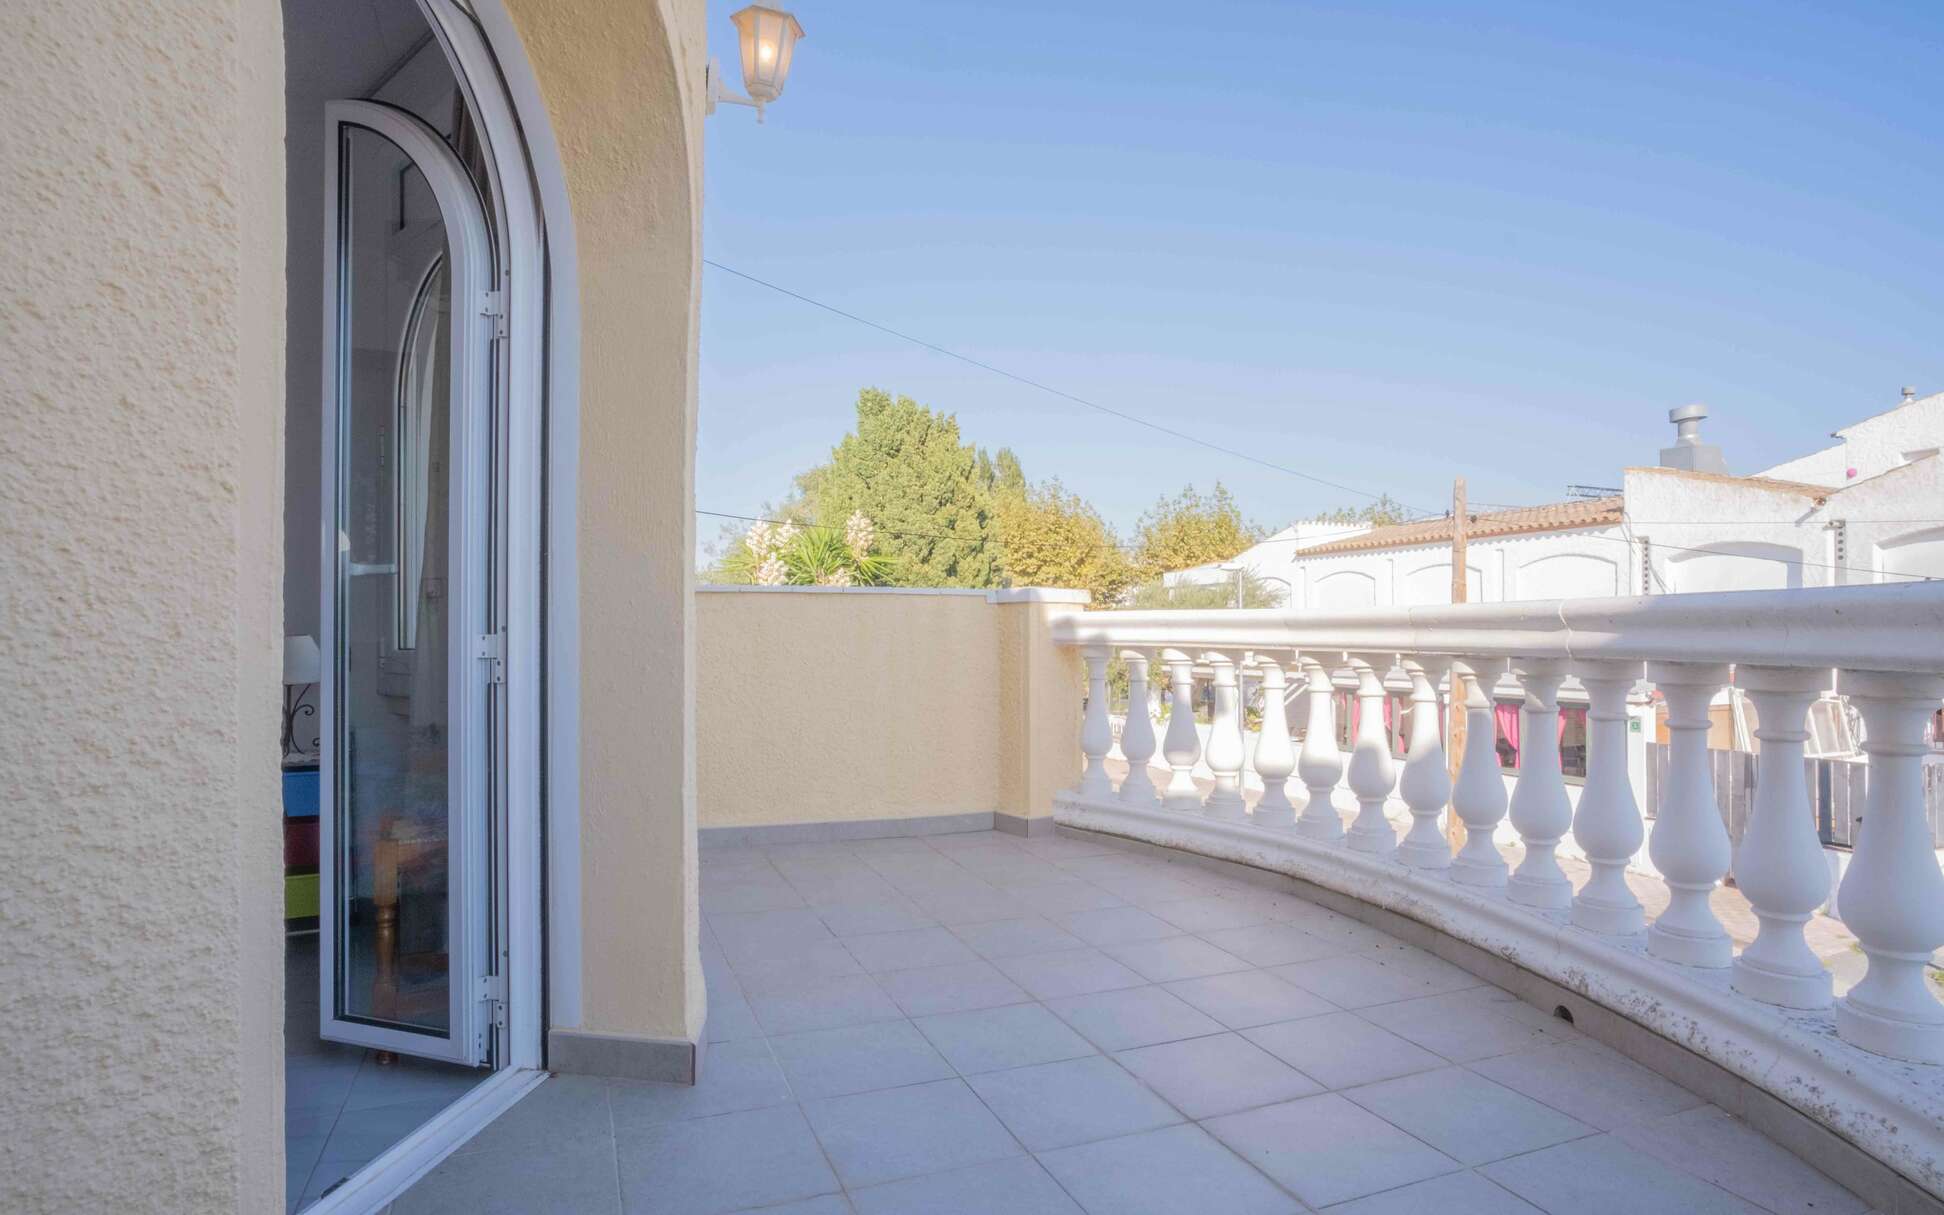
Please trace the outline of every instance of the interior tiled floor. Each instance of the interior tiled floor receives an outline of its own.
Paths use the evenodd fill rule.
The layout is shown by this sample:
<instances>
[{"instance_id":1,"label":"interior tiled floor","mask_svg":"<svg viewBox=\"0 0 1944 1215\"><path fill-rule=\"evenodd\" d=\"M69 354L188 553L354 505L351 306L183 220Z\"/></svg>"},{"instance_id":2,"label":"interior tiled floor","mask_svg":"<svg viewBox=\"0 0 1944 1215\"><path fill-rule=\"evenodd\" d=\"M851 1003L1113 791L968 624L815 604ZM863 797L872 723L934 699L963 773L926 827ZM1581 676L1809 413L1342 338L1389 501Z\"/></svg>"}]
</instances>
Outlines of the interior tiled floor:
<instances>
[{"instance_id":1,"label":"interior tiled floor","mask_svg":"<svg viewBox=\"0 0 1944 1215\"><path fill-rule=\"evenodd\" d=\"M696 1088L567 1077L550 1080L397 1200L392 1215L440 1212L721 1213L759 1210L814 1215L1256 1212L1433 1213L1440 1215L1768 1212L1784 1215L1857 1215L1865 1204L1734 1117L1442 960L1297 898L1093 842L981 834L704 852L702 879L711 1046Z\"/></svg>"},{"instance_id":2,"label":"interior tiled floor","mask_svg":"<svg viewBox=\"0 0 1944 1215\"><path fill-rule=\"evenodd\" d=\"M485 1071L407 1058L381 1065L369 1050L321 1040L319 1033L318 947L316 934L289 937L286 942L286 1212L294 1212L315 1202L321 1194L368 1163L485 1077Z\"/></svg>"}]
</instances>

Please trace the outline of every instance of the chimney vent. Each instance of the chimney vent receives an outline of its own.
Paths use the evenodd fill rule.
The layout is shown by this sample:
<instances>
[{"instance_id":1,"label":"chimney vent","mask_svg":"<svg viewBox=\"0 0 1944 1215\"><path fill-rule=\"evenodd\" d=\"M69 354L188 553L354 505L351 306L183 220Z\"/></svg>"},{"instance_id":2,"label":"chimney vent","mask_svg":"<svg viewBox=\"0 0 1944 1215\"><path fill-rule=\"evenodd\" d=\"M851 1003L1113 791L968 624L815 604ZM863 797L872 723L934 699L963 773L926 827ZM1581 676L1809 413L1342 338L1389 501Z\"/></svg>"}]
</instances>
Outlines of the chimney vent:
<instances>
[{"instance_id":1,"label":"chimney vent","mask_svg":"<svg viewBox=\"0 0 1944 1215\"><path fill-rule=\"evenodd\" d=\"M1917 393L1916 389L1912 386L1904 386L1901 390L1902 404L1908 404L1915 400Z\"/></svg>"},{"instance_id":2,"label":"chimney vent","mask_svg":"<svg viewBox=\"0 0 1944 1215\"><path fill-rule=\"evenodd\" d=\"M1669 410L1669 420L1677 426L1675 445L1660 451L1660 467L1692 471L1726 474L1728 470L1722 451L1718 446L1702 443L1700 436L1700 423L1709 416L1706 406L1696 403Z\"/></svg>"}]
</instances>

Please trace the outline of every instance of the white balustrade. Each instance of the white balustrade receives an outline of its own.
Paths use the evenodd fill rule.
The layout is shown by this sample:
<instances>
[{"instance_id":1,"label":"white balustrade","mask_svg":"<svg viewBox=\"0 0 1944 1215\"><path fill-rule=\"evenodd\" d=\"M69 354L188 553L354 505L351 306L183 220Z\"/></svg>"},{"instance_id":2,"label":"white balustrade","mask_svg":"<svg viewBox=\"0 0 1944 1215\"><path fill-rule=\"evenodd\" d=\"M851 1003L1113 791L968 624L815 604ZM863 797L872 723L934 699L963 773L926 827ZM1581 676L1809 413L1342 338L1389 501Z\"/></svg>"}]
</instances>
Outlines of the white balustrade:
<instances>
[{"instance_id":1,"label":"white balustrade","mask_svg":"<svg viewBox=\"0 0 1944 1215\"><path fill-rule=\"evenodd\" d=\"M1148 808L1159 805L1159 795L1149 771L1149 763L1157 749L1149 689L1149 659L1145 651L1129 650L1121 654L1128 675L1129 703L1121 738L1121 750L1129 769L1118 794L1122 801L1132 806Z\"/></svg>"},{"instance_id":2,"label":"white balustrade","mask_svg":"<svg viewBox=\"0 0 1944 1215\"><path fill-rule=\"evenodd\" d=\"M1732 943L1710 905L1710 899L1732 861L1729 839L1716 800L1708 751L1709 707L1713 697L1729 679L1726 665L1678 662L1649 662L1647 673L1666 697L1669 739L1667 771L1648 850L1668 889L1671 902L1649 928L1648 949L1655 955L1680 964L1701 967L1728 967L1732 957Z\"/></svg>"},{"instance_id":3,"label":"white balustrade","mask_svg":"<svg viewBox=\"0 0 1944 1215\"><path fill-rule=\"evenodd\" d=\"M1205 801L1204 811L1212 817L1239 821L1246 818L1246 808L1241 789L1241 780L1245 759L1237 665L1228 654L1213 652L1204 655L1204 661L1212 668L1213 710L1206 759L1214 779L1214 787Z\"/></svg>"},{"instance_id":4,"label":"white balustrade","mask_svg":"<svg viewBox=\"0 0 1944 1215\"><path fill-rule=\"evenodd\" d=\"M1866 734L1863 747L1870 764L1864 820L1857 825L1854 853L1840 885L1839 902L1846 926L1854 933L1869 962L1864 977L1837 1004L1835 1022L1841 1036L1873 1052L1923 1063L1944 1063L1944 1008L1928 988L1924 971L1934 951L1944 943L1944 874L1940 873L1921 796L1926 723L1944 697L1944 678L1933 675L1842 671L1839 686L1862 712Z\"/></svg>"},{"instance_id":5,"label":"white balustrade","mask_svg":"<svg viewBox=\"0 0 1944 1215\"><path fill-rule=\"evenodd\" d=\"M1169 720L1163 743L1163 754L1173 772L1163 796L1163 806L1169 810L1194 811L1201 809L1201 796L1192 772L1201 752L1199 736L1195 726L1194 702L1194 663L1187 654L1172 649L1163 652L1171 683Z\"/></svg>"},{"instance_id":6,"label":"white balustrade","mask_svg":"<svg viewBox=\"0 0 1944 1215\"><path fill-rule=\"evenodd\" d=\"M1458 884L1494 888L1506 885L1508 866L1496 847L1494 832L1506 813L1508 802L1497 751L1492 687L1505 661L1472 657L1454 670L1454 689L1461 673L1465 683L1466 737L1459 772L1452 794L1452 808L1466 827L1466 840L1452 862L1451 877Z\"/></svg>"},{"instance_id":7,"label":"white balustrade","mask_svg":"<svg viewBox=\"0 0 1944 1215\"><path fill-rule=\"evenodd\" d=\"M1332 795L1342 771L1342 762L1336 745L1334 719L1334 690L1329 669L1315 655L1305 653L1301 659L1305 674L1308 703L1307 732L1300 752L1297 771L1308 792L1308 798L1297 821L1297 830L1305 836L1322 841L1334 841L1343 837L1343 824L1332 802Z\"/></svg>"},{"instance_id":8,"label":"white balustrade","mask_svg":"<svg viewBox=\"0 0 1944 1215\"><path fill-rule=\"evenodd\" d=\"M1480 944L1525 913L1547 928L1535 955L1560 950L1554 981L1573 984L1572 970L1635 954L1599 939L1644 936L1667 981L1640 978L1646 958L1618 965L1603 982L1634 974L1644 1002L1677 998L1686 984L1705 994L1681 1016L1712 1017L1724 997L1797 1010L1774 1033L1806 1033L1815 1058L1835 1041L1900 1060L1944 1065L1944 1007L1925 970L1944 940L1944 882L1923 797L1927 723L1944 701L1944 584L1395 609L1328 615L1275 611L1075 613L1053 622L1055 640L1085 648L1089 679L1080 801L1112 811L1193 810L1261 834L1245 856L1298 858L1294 873L1363 898L1388 873L1409 889L1390 908L1434 907L1448 932L1479 924ZM1806 774L1807 713L1834 671L1866 723L1867 797L1839 894L1842 918L1868 960L1865 975L1831 1008L1831 979L1806 932L1829 893L1829 859L1816 831ZM1756 710L1759 754L1752 810L1733 848L1717 799L1708 744L1711 702L1731 679ZM1629 700L1644 675L1666 702L1667 760L1647 833L1635 784ZM1129 665L1130 709L1121 744L1131 772L1116 795L1106 780L1105 657L1118 651ZM1559 691L1575 676L1588 697L1585 782L1575 811L1561 770ZM1331 799L1345 773L1336 730L1333 672L1355 669L1360 719L1346 777L1360 809L1348 834ZM1493 689L1509 665L1523 688L1518 772L1510 783L1500 766ZM1151 652L1160 651L1173 692L1162 751L1174 775L1159 798L1146 771L1157 742L1147 707ZM1385 731L1383 676L1396 665L1411 681L1410 736L1400 772ZM1215 788L1205 804L1192 776L1202 749L1194 721L1195 654L1211 668L1215 707L1206 750ZM1732 864L1736 890L1760 927L1740 956L1711 904ZM1669 900L1650 924L1627 878L1644 838ZM1463 706L1467 731L1455 781L1449 777L1438 686L1449 671L1449 701ZM1301 664L1307 732L1298 752L1285 713L1290 663ZM1525 853L1511 874L1494 834L1509 812ZM1249 756L1244 693L1256 682L1263 691L1262 729ZM1401 844L1382 810L1394 783L1413 820ZM1576 893L1557 855L1569 838L1592 872ZM1447 812L1465 823L1465 845L1452 856L1439 820ZM1264 792L1252 815L1243 800L1243 774L1252 761ZM1293 774L1308 790L1299 814L1287 791ZM1204 815L1169 825L1173 847ZM1689 968L1728 968L1725 981L1695 976ZM1577 933L1557 932L1567 908Z\"/></svg>"},{"instance_id":9,"label":"white balustrade","mask_svg":"<svg viewBox=\"0 0 1944 1215\"><path fill-rule=\"evenodd\" d=\"M1567 671L1565 662L1553 659L1517 658L1511 665L1523 688L1518 778L1510 800L1510 818L1522 841L1525 856L1507 881L1507 897L1515 903L1545 909L1565 909L1571 906L1574 888L1556 859L1557 847L1572 826L1572 809L1564 783L1558 739L1559 710L1556 696Z\"/></svg>"},{"instance_id":10,"label":"white balustrade","mask_svg":"<svg viewBox=\"0 0 1944 1215\"><path fill-rule=\"evenodd\" d=\"M1573 668L1588 694L1587 774L1571 829L1592 870L1589 880L1572 899L1572 923L1589 931L1617 935L1633 935L1644 928L1644 909L1624 878L1626 869L1639 851L1645 837L1643 822L1627 771L1628 695L1644 672L1641 661L1583 660Z\"/></svg>"},{"instance_id":11,"label":"white balustrade","mask_svg":"<svg viewBox=\"0 0 1944 1215\"><path fill-rule=\"evenodd\" d=\"M1412 684L1410 730L1406 758L1399 780L1399 794L1410 808L1414 822L1398 848L1398 860L1419 869L1443 869L1451 866L1451 851L1439 819L1451 799L1452 788L1442 730L1442 709L1436 689L1450 662L1442 656L1428 655L1401 663Z\"/></svg>"},{"instance_id":12,"label":"white balustrade","mask_svg":"<svg viewBox=\"0 0 1944 1215\"><path fill-rule=\"evenodd\" d=\"M1756 712L1759 754L1753 810L1733 855L1733 872L1760 925L1757 937L1733 962L1731 982L1735 989L1765 1002L1796 1008L1822 1008L1832 1001L1832 977L1807 943L1804 928L1827 897L1830 885L1827 861L1818 835L1806 787L1804 758L1809 705L1829 683L1827 671L1745 666L1736 669L1736 686L1746 692Z\"/></svg>"},{"instance_id":13,"label":"white balustrade","mask_svg":"<svg viewBox=\"0 0 1944 1215\"><path fill-rule=\"evenodd\" d=\"M1393 659L1380 654L1358 657L1352 664L1358 678L1358 722L1349 769L1349 784L1359 800L1359 811L1345 837L1350 848L1386 856L1396 851L1397 838L1384 813L1385 803L1395 784L1396 772L1385 722L1385 708L1388 696L1382 679Z\"/></svg>"},{"instance_id":14,"label":"white balustrade","mask_svg":"<svg viewBox=\"0 0 1944 1215\"><path fill-rule=\"evenodd\" d=\"M1083 655L1088 675L1088 693L1080 743L1086 760L1078 791L1088 797L1109 797L1114 791L1106 765L1106 758L1113 744L1107 687L1107 670L1110 654L1105 648L1089 648Z\"/></svg>"}]
</instances>

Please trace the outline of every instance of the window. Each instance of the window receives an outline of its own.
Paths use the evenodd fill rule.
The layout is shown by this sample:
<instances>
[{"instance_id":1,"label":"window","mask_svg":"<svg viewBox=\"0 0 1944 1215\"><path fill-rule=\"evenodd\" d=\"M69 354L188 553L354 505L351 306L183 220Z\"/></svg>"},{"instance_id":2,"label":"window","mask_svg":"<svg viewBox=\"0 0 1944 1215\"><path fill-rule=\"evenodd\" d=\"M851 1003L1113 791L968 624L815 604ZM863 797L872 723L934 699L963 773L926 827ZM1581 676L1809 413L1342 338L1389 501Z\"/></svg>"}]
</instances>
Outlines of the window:
<instances>
[{"instance_id":1,"label":"window","mask_svg":"<svg viewBox=\"0 0 1944 1215\"><path fill-rule=\"evenodd\" d=\"M1556 744L1560 750L1562 773L1569 779L1584 779L1587 769L1587 706L1567 705L1558 710ZM1507 772L1515 772L1518 767L1522 743L1521 732L1523 725L1522 701L1500 699L1494 702L1495 743L1501 768Z\"/></svg>"}]
</instances>

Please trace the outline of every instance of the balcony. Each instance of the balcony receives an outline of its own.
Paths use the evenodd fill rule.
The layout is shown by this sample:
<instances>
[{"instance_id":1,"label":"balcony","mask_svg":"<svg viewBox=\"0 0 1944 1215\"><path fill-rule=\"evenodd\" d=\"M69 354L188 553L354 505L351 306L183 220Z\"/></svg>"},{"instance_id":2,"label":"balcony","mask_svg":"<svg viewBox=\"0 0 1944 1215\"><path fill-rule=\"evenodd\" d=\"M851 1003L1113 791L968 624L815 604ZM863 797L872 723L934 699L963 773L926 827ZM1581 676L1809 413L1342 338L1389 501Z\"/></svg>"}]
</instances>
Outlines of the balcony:
<instances>
[{"instance_id":1,"label":"balcony","mask_svg":"<svg viewBox=\"0 0 1944 1215\"><path fill-rule=\"evenodd\" d=\"M1910 586L1359 612L1089 612L1059 596L780 591L701 595L698 607L702 952L711 1047L695 1088L567 1076L548 1083L399 1199L396 1214L476 1206L587 1211L1549 1211L1934 1212L1944 1187L1944 1013L1928 963L1944 936L1944 888L1923 803L1928 721L1944 698L1944 586ZM1832 684L1861 711L1869 786L1831 919L1832 868L1816 825L1804 760L1808 706ZM1709 703L1732 682L1757 713L1754 797L1731 837L1709 776ZM1525 739L1551 739L1562 690L1587 702L1584 785L1569 789L1558 746L1527 745L1511 778L1501 773L1489 694L1506 680L1523 699ZM1666 702L1667 772L1648 823L1626 767L1628 724L1650 691ZM1212 687L1212 721L1131 712L1115 740L1108 681L1118 658L1134 707L1160 682L1183 707ZM1387 683L1410 689L1401 760L1383 726ZM1348 752L1337 747L1338 684L1353 683L1361 710ZM1466 723L1454 781L1441 723L1454 698ZM1245 729L1250 688L1260 688L1260 723ZM1853 940L1862 965L1825 966Z\"/></svg>"}]
</instances>

